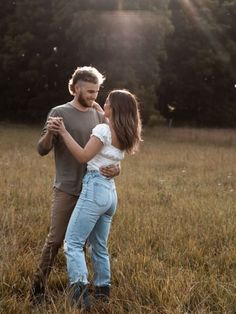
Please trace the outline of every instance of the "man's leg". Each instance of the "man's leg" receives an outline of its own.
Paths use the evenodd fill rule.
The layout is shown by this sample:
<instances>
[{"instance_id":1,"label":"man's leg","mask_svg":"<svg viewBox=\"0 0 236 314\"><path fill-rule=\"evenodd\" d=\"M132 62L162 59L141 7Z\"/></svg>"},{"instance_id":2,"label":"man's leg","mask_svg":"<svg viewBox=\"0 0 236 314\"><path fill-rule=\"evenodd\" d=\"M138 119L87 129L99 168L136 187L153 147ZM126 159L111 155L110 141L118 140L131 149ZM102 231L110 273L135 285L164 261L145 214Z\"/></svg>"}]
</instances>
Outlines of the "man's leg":
<instances>
[{"instance_id":1,"label":"man's leg","mask_svg":"<svg viewBox=\"0 0 236 314\"><path fill-rule=\"evenodd\" d=\"M51 221L49 233L46 239L42 252L38 267L34 275L32 286L32 294L35 296L44 293L46 281L49 275L53 265L54 261L59 249L62 245L69 220L78 198L77 196L73 196L55 188L53 198L51 213Z\"/></svg>"}]
</instances>

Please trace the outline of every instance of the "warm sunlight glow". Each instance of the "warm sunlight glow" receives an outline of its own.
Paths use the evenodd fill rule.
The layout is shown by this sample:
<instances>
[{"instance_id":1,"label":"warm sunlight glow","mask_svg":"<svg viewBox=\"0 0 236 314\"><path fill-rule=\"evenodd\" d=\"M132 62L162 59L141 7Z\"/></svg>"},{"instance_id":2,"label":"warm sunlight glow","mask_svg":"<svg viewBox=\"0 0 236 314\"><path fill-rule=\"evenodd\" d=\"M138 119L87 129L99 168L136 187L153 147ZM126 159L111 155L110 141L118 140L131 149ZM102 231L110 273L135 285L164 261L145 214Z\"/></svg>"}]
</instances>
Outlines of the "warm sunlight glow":
<instances>
[{"instance_id":1,"label":"warm sunlight glow","mask_svg":"<svg viewBox=\"0 0 236 314\"><path fill-rule=\"evenodd\" d=\"M187 14L192 20L195 24L205 35L207 39L215 53L220 57L218 58L225 60L229 60L230 58L229 52L227 50L221 43L218 37L224 32L222 30L214 26L218 24L213 14L212 10L206 7L205 0L200 0L196 1L190 0L179 0L182 4L184 10Z\"/></svg>"},{"instance_id":2,"label":"warm sunlight glow","mask_svg":"<svg viewBox=\"0 0 236 314\"><path fill-rule=\"evenodd\" d=\"M156 13L148 11L142 11L121 10L113 11L104 14L104 19L110 29L111 33L110 37L115 41L118 42L120 41L122 47L126 47L126 53L129 54L132 50L137 50L135 53L138 52L137 47L140 45L142 40L146 39L142 37L142 33L145 38L145 34L151 30L154 31L158 29L158 26L162 17Z\"/></svg>"}]
</instances>

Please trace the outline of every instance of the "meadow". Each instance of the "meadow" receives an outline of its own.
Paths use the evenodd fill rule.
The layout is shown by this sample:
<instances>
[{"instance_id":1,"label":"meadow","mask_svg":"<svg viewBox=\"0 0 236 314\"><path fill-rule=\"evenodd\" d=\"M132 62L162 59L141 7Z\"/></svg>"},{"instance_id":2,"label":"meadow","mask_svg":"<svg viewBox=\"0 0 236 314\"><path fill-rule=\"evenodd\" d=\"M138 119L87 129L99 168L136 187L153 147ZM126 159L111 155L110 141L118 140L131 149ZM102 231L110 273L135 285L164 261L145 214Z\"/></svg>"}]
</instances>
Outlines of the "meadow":
<instances>
[{"instance_id":1,"label":"meadow","mask_svg":"<svg viewBox=\"0 0 236 314\"><path fill-rule=\"evenodd\" d=\"M128 156L122 164L121 175L116 179L119 198L118 208L112 226L109 243L113 281L111 302L106 305L96 304L91 313L175 314L202 313L219 313L231 314L236 313L236 152L236 130L215 130L180 128L169 129L162 126L144 131L144 141L138 154L134 156ZM31 305L29 295L30 284L49 226L52 186L54 171L53 154L41 158L36 151L36 145L40 132L40 127L32 127L20 125L0 124L0 167L1 171L0 180L1 225L0 234L0 313L80 313L70 309L67 303L67 279L65 259L61 249L48 283L48 302L38 306Z\"/></svg>"}]
</instances>

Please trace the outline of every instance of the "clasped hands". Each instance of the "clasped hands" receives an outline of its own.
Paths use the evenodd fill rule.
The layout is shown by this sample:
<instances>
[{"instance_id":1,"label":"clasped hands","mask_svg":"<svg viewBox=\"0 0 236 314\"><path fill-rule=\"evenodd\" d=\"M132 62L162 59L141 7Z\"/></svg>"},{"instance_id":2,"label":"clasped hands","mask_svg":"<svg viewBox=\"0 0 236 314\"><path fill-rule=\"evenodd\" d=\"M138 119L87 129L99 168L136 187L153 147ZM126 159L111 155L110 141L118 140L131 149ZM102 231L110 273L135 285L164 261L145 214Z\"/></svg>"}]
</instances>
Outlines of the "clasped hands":
<instances>
[{"instance_id":1,"label":"clasped hands","mask_svg":"<svg viewBox=\"0 0 236 314\"><path fill-rule=\"evenodd\" d=\"M59 134L61 134L64 130L65 132L65 127L63 122L63 118L59 117L49 117L47 121L47 129L49 133L53 133L54 135Z\"/></svg>"}]
</instances>

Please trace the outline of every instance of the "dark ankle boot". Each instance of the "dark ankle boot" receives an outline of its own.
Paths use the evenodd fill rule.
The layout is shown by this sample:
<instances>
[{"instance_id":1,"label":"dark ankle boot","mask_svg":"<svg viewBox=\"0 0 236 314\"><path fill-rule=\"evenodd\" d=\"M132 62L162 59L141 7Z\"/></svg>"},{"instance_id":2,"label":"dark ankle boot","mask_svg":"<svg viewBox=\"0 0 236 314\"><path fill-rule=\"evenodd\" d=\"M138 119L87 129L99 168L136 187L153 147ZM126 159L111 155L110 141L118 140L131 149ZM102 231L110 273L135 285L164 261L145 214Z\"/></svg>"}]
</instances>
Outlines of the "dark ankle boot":
<instances>
[{"instance_id":1,"label":"dark ankle boot","mask_svg":"<svg viewBox=\"0 0 236 314\"><path fill-rule=\"evenodd\" d=\"M110 294L110 286L102 286L100 287L96 286L95 289L95 293L94 295L97 300L100 300L104 302L109 302Z\"/></svg>"},{"instance_id":2,"label":"dark ankle boot","mask_svg":"<svg viewBox=\"0 0 236 314\"><path fill-rule=\"evenodd\" d=\"M30 297L31 302L36 303L42 303L45 299L45 287L43 281L39 278L34 277L33 281L31 286Z\"/></svg>"},{"instance_id":3,"label":"dark ankle boot","mask_svg":"<svg viewBox=\"0 0 236 314\"><path fill-rule=\"evenodd\" d=\"M88 291L88 285L78 282L79 283L72 284L70 288L69 297L69 301L71 306L88 310L91 306L91 302L90 297Z\"/></svg>"}]
</instances>

